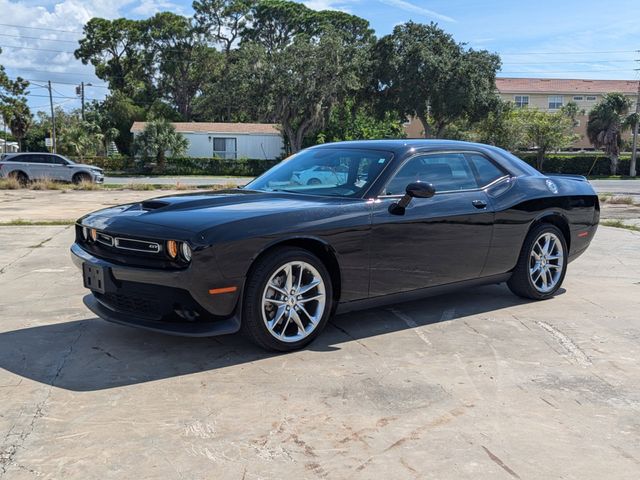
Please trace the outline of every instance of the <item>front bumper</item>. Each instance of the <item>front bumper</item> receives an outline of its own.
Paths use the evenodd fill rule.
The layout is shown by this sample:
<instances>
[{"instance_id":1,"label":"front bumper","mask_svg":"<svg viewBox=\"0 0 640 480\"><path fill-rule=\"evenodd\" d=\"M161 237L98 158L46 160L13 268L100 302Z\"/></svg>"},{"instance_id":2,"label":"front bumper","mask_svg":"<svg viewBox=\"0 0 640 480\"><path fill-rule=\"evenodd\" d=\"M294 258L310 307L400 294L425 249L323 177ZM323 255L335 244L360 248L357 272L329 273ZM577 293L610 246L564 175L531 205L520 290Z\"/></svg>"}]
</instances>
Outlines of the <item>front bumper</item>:
<instances>
[{"instance_id":1,"label":"front bumper","mask_svg":"<svg viewBox=\"0 0 640 480\"><path fill-rule=\"evenodd\" d=\"M132 267L115 264L91 255L76 243L71 246L71 256L74 263L84 273L84 265L100 267L104 273L104 282L100 286L100 291L94 290L84 298L84 303L93 313L106 320L116 323L182 336L213 336L234 333L240 329L241 309L241 287L234 293L213 296L208 293L207 285L202 285L201 274L188 270L168 270Z\"/></svg>"}]
</instances>

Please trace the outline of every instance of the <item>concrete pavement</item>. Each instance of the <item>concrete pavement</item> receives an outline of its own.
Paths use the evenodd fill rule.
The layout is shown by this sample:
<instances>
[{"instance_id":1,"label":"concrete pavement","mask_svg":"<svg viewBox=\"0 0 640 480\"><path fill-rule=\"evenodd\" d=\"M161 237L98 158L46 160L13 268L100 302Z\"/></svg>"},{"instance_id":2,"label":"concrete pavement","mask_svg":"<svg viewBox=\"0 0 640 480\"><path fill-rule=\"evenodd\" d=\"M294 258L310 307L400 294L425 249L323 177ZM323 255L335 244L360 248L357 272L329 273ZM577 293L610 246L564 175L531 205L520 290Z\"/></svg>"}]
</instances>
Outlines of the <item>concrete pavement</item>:
<instances>
[{"instance_id":1,"label":"concrete pavement","mask_svg":"<svg viewBox=\"0 0 640 480\"><path fill-rule=\"evenodd\" d=\"M417 302L341 316L333 320L320 338L306 350L285 355L266 354L237 335L210 339L184 339L130 329L98 320L83 307L81 278L68 257L72 227L0 227L0 408L0 479L276 479L300 478L361 479L637 479L640 468L640 295L640 234L617 229L600 228L589 251L570 266L563 290L550 301L532 303L513 297L504 286L483 287Z\"/></svg>"}]
</instances>

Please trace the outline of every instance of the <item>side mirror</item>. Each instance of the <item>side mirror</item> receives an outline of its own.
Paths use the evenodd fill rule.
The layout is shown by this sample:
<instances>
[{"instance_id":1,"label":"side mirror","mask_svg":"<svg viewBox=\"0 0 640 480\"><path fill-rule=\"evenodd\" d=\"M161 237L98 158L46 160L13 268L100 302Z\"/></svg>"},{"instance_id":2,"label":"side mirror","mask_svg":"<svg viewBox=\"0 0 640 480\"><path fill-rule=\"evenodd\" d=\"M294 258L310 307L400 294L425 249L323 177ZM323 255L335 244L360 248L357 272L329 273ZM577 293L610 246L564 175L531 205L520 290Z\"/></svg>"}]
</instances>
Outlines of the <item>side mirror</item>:
<instances>
[{"instance_id":1,"label":"side mirror","mask_svg":"<svg viewBox=\"0 0 640 480\"><path fill-rule=\"evenodd\" d=\"M415 182L410 184L406 188L406 195L413 198L430 198L434 196L436 192L435 188L432 183Z\"/></svg>"},{"instance_id":2,"label":"side mirror","mask_svg":"<svg viewBox=\"0 0 640 480\"><path fill-rule=\"evenodd\" d=\"M397 215L404 215L406 208L410 203L412 198L430 198L434 196L436 192L435 188L432 183L416 182L412 182L406 188L406 194L396 203L394 203L389 206L389 213Z\"/></svg>"}]
</instances>

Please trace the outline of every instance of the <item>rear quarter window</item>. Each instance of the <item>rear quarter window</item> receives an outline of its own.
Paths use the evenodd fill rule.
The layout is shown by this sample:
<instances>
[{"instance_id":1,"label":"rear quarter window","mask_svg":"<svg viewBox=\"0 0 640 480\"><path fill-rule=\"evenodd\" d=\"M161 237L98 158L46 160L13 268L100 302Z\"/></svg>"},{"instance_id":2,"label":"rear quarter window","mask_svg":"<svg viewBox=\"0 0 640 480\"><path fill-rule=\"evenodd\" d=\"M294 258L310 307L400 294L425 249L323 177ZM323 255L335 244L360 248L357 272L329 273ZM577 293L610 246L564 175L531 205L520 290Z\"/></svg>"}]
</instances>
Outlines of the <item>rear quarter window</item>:
<instances>
[{"instance_id":1,"label":"rear quarter window","mask_svg":"<svg viewBox=\"0 0 640 480\"><path fill-rule=\"evenodd\" d=\"M506 172L496 165L493 162L483 155L477 154L469 154L468 157L476 172L478 179L479 186L482 187L504 176Z\"/></svg>"}]
</instances>

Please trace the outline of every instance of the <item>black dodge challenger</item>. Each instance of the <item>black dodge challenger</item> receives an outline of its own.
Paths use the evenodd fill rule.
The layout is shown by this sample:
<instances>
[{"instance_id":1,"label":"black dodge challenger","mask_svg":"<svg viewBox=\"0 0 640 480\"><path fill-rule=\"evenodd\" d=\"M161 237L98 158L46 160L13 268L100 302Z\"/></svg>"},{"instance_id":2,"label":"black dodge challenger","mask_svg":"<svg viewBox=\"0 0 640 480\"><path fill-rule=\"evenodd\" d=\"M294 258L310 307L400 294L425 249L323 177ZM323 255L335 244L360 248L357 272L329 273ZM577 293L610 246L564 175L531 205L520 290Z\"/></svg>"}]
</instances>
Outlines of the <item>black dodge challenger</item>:
<instances>
[{"instance_id":1,"label":"black dodge challenger","mask_svg":"<svg viewBox=\"0 0 640 480\"><path fill-rule=\"evenodd\" d=\"M584 177L544 175L506 151L487 145L435 140L342 142L306 149L275 166L243 188L163 197L101 210L78 219L72 257L82 271L84 284L91 292L83 301L94 314L113 322L180 335L211 336L243 331L264 348L286 351L302 347L318 336L332 314L402 301L467 286L505 282L516 295L532 299L545 299L555 294L563 282L568 263L585 251L595 234L599 219L599 203L595 192Z\"/></svg>"}]
</instances>

